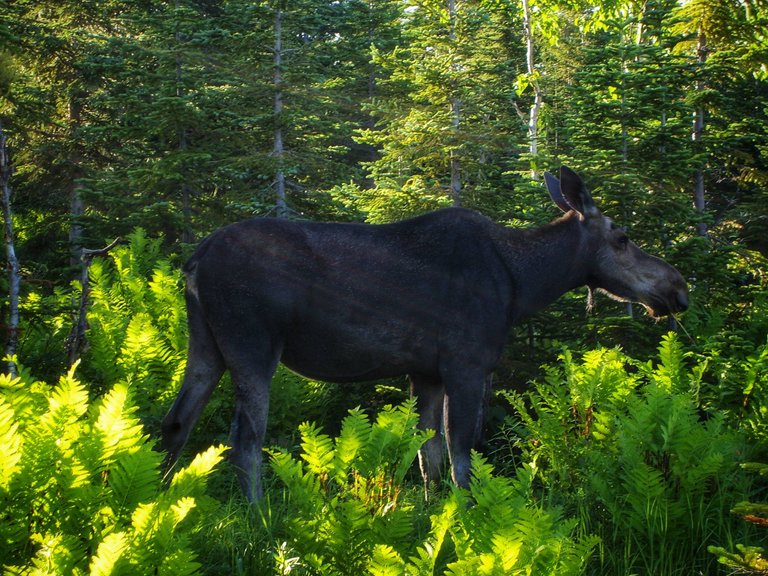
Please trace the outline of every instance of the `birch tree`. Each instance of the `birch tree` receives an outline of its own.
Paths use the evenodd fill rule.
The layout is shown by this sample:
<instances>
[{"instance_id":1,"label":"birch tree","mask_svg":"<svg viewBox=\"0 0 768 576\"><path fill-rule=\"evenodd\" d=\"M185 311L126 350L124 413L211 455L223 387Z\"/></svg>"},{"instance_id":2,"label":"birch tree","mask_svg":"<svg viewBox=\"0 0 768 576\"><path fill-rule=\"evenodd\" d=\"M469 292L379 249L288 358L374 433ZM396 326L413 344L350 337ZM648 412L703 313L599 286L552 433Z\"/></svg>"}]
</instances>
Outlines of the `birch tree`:
<instances>
[{"instance_id":1,"label":"birch tree","mask_svg":"<svg viewBox=\"0 0 768 576\"><path fill-rule=\"evenodd\" d=\"M5 354L8 358L7 370L13 377L18 372L15 362L11 358L17 353L19 326L19 301L21 277L19 263L16 253L11 196L10 180L12 171L10 158L8 153L7 140L0 122L0 186L2 190L2 204L4 223L4 232L9 289L8 301L9 311L7 328L8 334L5 350Z\"/></svg>"}]
</instances>

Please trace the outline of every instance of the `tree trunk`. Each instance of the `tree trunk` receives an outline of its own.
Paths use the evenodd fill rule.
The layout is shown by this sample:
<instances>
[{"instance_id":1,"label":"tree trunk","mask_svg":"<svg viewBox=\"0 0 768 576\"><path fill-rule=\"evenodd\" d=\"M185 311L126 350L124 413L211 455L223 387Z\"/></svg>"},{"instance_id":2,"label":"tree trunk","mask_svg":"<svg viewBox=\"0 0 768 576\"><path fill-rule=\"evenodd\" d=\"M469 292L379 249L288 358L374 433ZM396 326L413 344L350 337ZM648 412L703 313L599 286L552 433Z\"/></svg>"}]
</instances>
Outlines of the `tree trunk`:
<instances>
[{"instance_id":1,"label":"tree trunk","mask_svg":"<svg viewBox=\"0 0 768 576\"><path fill-rule=\"evenodd\" d=\"M706 209L704 167L700 166L694 175L694 183L693 198L694 206L702 219L697 225L697 232L699 236L706 237L708 234L707 224L703 220L703 216ZM705 113L702 106L694 111L694 118L692 132L692 140L696 149L701 148L705 123ZM702 68L706 62L708 53L706 38L704 32L700 30L698 36L697 46L698 60ZM696 85L697 91L703 91L705 87L703 81L699 81Z\"/></svg>"},{"instance_id":2,"label":"tree trunk","mask_svg":"<svg viewBox=\"0 0 768 576\"><path fill-rule=\"evenodd\" d=\"M450 151L450 195L453 206L460 206L461 202L462 183L461 180L461 161L459 152L457 148L457 144L454 144ZM458 93L457 83L454 81L453 93L450 101L453 132L454 138L458 139L459 131L461 123L461 111L462 103ZM457 10L455 0L448 0L449 26L450 24L449 39L454 50L457 46L456 31ZM454 63L452 66L452 71L455 75L457 71Z\"/></svg>"},{"instance_id":3,"label":"tree trunk","mask_svg":"<svg viewBox=\"0 0 768 576\"><path fill-rule=\"evenodd\" d=\"M7 266L9 277L9 304L8 337L4 354L9 358L15 356L18 344L19 324L19 298L21 278L19 264L16 254L11 205L11 191L10 187L11 165L7 149L6 138L0 124L0 184L2 188L2 204L4 219L4 234L6 246ZM8 359L7 371L13 376L17 376L17 367L15 361Z\"/></svg>"},{"instance_id":4,"label":"tree trunk","mask_svg":"<svg viewBox=\"0 0 768 576\"><path fill-rule=\"evenodd\" d=\"M81 249L81 276L80 280L81 288L81 295L77 318L67 338L66 345L68 361L68 366L71 367L78 361L83 351L87 350L88 345L87 336L88 323L87 322L87 310L89 305L90 287L89 275L90 267L94 257L107 255L109 251L122 241L118 238L105 248L93 250L89 249Z\"/></svg>"},{"instance_id":5,"label":"tree trunk","mask_svg":"<svg viewBox=\"0 0 768 576\"><path fill-rule=\"evenodd\" d=\"M535 47L532 26L531 13L529 0L522 0L524 36L526 43L526 66L530 84L534 92L534 100L529 111L528 119L529 150L531 166L531 178L535 180L539 180L539 172L536 166L536 160L538 153L538 120L541 107L543 103L543 95L536 74L534 58Z\"/></svg>"},{"instance_id":6,"label":"tree trunk","mask_svg":"<svg viewBox=\"0 0 768 576\"><path fill-rule=\"evenodd\" d=\"M190 244L194 242L195 238L192 228L192 189L188 182L188 176L186 166L186 162L182 162L180 166L183 180L181 187L182 213L182 217L183 227L181 235L182 242ZM188 141L187 130L184 126L180 126L178 130L178 150L180 154L184 155L188 148ZM176 77L177 83L176 94L178 98L182 98L184 94L182 86L182 66L181 57L177 55L176 62Z\"/></svg>"},{"instance_id":7,"label":"tree trunk","mask_svg":"<svg viewBox=\"0 0 768 576\"><path fill-rule=\"evenodd\" d=\"M283 54L282 33L283 9L282 2L278 2L275 15L274 31L275 35L273 84L274 90L274 104L273 113L274 121L273 150L272 154L276 161L276 175L275 179L276 197L276 216L283 218L287 216L288 210L286 196L286 185L284 167L284 160L285 152L283 138L283 101L282 78L282 58Z\"/></svg>"},{"instance_id":8,"label":"tree trunk","mask_svg":"<svg viewBox=\"0 0 768 576\"><path fill-rule=\"evenodd\" d=\"M181 186L182 222L181 241L188 244L194 243L195 239L192 227L192 188L189 184L188 179L188 173L186 162L181 162L180 169L183 180ZM181 54L181 47L183 39L181 31L177 31L175 37L177 48L177 52L175 60L176 84L176 97L181 101L185 94L183 83L183 64ZM186 152L188 148L188 131L182 122L178 129L178 151L183 156ZM175 7L178 12L180 5L179 0L176 0Z\"/></svg>"},{"instance_id":9,"label":"tree trunk","mask_svg":"<svg viewBox=\"0 0 768 576\"><path fill-rule=\"evenodd\" d=\"M83 161L78 148L72 154L71 160L74 168L70 190L70 222L69 235L70 263L73 267L77 266L80 260L80 251L82 247L83 228L81 220L85 212L85 204L82 195L83 187L80 180ZM76 96L71 96L69 104L69 125L70 135L74 134L79 127L81 122L80 106L76 101Z\"/></svg>"}]
</instances>

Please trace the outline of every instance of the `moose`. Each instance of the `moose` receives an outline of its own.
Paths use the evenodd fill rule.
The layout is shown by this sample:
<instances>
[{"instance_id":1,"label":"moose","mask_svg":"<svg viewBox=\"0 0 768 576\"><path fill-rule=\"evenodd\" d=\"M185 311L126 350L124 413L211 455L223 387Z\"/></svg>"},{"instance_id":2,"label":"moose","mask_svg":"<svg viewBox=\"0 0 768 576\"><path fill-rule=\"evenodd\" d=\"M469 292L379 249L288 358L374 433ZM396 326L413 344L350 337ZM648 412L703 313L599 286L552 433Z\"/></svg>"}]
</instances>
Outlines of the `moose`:
<instances>
[{"instance_id":1,"label":"moose","mask_svg":"<svg viewBox=\"0 0 768 576\"><path fill-rule=\"evenodd\" d=\"M571 290L586 285L619 300L641 303L654 318L687 310L689 289L681 274L671 265L643 251L629 240L624 230L599 211L579 175L562 166L559 179L548 173L544 176L550 197L565 214L544 226L527 229L506 228L467 208L447 208L396 223L377 225L294 221L258 217L219 229L202 242L184 268L189 330L188 360L181 390L162 423L162 447L167 453L166 464L172 467L225 369L231 372L235 396L230 457L245 495L250 501L262 497L260 472L269 401L270 382L279 362L306 377L333 382L359 382L408 375L421 429L444 430L453 481L460 486L469 485L470 455L480 429L485 384L500 358L510 328ZM437 433L426 442L418 457L425 483L438 478L442 465L443 441Z\"/></svg>"}]
</instances>

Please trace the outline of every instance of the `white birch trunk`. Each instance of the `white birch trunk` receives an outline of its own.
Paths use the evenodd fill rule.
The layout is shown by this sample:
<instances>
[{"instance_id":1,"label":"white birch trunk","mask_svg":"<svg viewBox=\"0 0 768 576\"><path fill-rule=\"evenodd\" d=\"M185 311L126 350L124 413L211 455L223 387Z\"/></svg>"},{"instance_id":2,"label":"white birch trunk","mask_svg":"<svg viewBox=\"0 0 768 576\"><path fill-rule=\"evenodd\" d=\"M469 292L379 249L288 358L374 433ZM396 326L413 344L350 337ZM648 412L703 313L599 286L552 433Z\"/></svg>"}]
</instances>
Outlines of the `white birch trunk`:
<instances>
[{"instance_id":1,"label":"white birch trunk","mask_svg":"<svg viewBox=\"0 0 768 576\"><path fill-rule=\"evenodd\" d=\"M704 172L703 167L699 167L694 176L694 181L693 200L695 209L703 216L706 209L705 187ZM705 123L705 114L703 108L697 108L694 112L694 117L692 131L692 140L695 146L702 142ZM697 46L697 50L699 63L703 65L707 59L707 46L706 37L703 31L699 31ZM707 237L708 233L707 224L702 221L697 224L697 232L699 236ZM697 90L703 91L705 87L703 82L699 81L696 86Z\"/></svg>"},{"instance_id":2,"label":"white birch trunk","mask_svg":"<svg viewBox=\"0 0 768 576\"><path fill-rule=\"evenodd\" d=\"M529 152L531 159L531 178L535 180L539 179L539 172L536 168L536 158L538 154L538 141L539 137L538 124L538 120L543 100L542 92L538 81L536 77L535 62L535 49L529 0L522 0L524 35L526 43L526 66L530 84L534 92L534 100L529 111L528 118Z\"/></svg>"},{"instance_id":3,"label":"white birch trunk","mask_svg":"<svg viewBox=\"0 0 768 576\"><path fill-rule=\"evenodd\" d=\"M11 167L7 149L6 137L0 125L0 184L2 188L2 204L4 220L4 232L9 280L9 304L8 337L5 349L5 355L10 358L17 353L19 326L19 298L21 278L18 259L16 255L11 203L11 190L10 185ZM8 360L7 369L12 376L17 376L17 366L12 360Z\"/></svg>"},{"instance_id":4,"label":"white birch trunk","mask_svg":"<svg viewBox=\"0 0 768 576\"><path fill-rule=\"evenodd\" d=\"M462 183L461 178L461 162L459 153L455 146L450 151L450 195L453 206L460 206L461 202ZM457 138L461 124L461 111L462 103L455 83L450 101L453 133ZM454 49L456 48L456 30L457 10L455 0L448 0L448 7L450 27L449 34L449 39ZM452 71L455 75L458 71L454 63L452 67Z\"/></svg>"}]
</instances>

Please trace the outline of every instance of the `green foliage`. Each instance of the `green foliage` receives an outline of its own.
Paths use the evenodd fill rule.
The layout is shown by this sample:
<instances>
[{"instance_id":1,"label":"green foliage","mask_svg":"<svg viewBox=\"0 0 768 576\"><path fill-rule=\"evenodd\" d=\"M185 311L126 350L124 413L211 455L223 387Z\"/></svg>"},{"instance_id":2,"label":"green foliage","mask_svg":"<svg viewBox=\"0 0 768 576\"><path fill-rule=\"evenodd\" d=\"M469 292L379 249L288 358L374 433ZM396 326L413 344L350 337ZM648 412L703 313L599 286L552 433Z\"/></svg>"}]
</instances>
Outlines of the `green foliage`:
<instances>
[{"instance_id":1,"label":"green foliage","mask_svg":"<svg viewBox=\"0 0 768 576\"><path fill-rule=\"evenodd\" d=\"M573 539L576 520L567 520L557 511L544 509L531 504L536 470L521 469L516 480L494 476L491 466L476 454L473 459L473 478L469 491L454 488L443 500L438 500L431 515L424 508L421 490L406 487L405 479L418 450L429 435L415 429L414 401L408 401L396 407L386 406L372 422L361 410L351 410L335 439L321 433L314 424L301 425L301 458L273 450L271 469L286 489L278 515L272 500L262 510L262 521L270 535L273 571L260 573L339 574L531 574L580 574L597 541L593 538Z\"/></svg>"},{"instance_id":2,"label":"green foliage","mask_svg":"<svg viewBox=\"0 0 768 576\"><path fill-rule=\"evenodd\" d=\"M423 544L406 558L387 545L377 545L370 568L372 574L379 576L402 574L421 575L440 573L452 575L526 575L530 574L571 575L581 574L598 541L594 536L576 540L572 537L576 524L575 520L566 520L557 510L546 510L531 504L536 470L530 467L520 468L515 479L493 475L491 466L475 453L472 462L473 474L469 493L455 488L441 505L439 511L430 518L431 528ZM454 560L445 562L446 549L451 547Z\"/></svg>"},{"instance_id":3,"label":"green foliage","mask_svg":"<svg viewBox=\"0 0 768 576\"><path fill-rule=\"evenodd\" d=\"M550 369L546 380L525 396L507 394L526 429L516 428L525 460L537 463L547 499L557 502L578 514L581 532L601 537L600 573L639 573L670 574L711 569L699 551L709 543L729 538L734 527L723 521L739 487L737 457L743 450L743 437L729 430L720 414L701 415L697 404L704 366L687 367L680 342L671 333L661 344L658 364L634 362L615 349L587 352L578 364L569 352L563 355L563 367Z\"/></svg>"},{"instance_id":4,"label":"green foliage","mask_svg":"<svg viewBox=\"0 0 768 576\"><path fill-rule=\"evenodd\" d=\"M414 505L405 498L403 481L427 435L415 428L417 419L413 400L396 407L385 407L373 422L360 410L354 410L343 420L339 436L334 439L320 432L315 425L305 424L300 427L302 452L300 460L284 452L271 452L271 470L285 486L287 493L287 547L298 563L311 573L324 574L362 574L370 560L375 545L407 546L414 536Z\"/></svg>"},{"instance_id":5,"label":"green foliage","mask_svg":"<svg viewBox=\"0 0 768 576\"><path fill-rule=\"evenodd\" d=\"M759 575L768 574L768 557L764 548L756 546L748 546L741 544L736 544L736 552L732 551L720 546L710 546L709 551L718 556L719 562L741 573ZM763 536L768 526L768 504L749 502L745 501L738 504L733 508L732 513L741 517L746 521L761 527ZM757 463L746 463L743 467L758 474L768 479L768 465Z\"/></svg>"},{"instance_id":6,"label":"green foliage","mask_svg":"<svg viewBox=\"0 0 768 576\"><path fill-rule=\"evenodd\" d=\"M182 280L180 270L160 255L161 241L148 238L143 230L139 229L130 234L128 245L115 248L107 258L95 260L91 267L91 305L88 313L89 327L88 333L89 349L84 359L84 368L91 379L102 383L123 382L142 393L135 396L144 418L159 419L181 383L186 359L187 332Z\"/></svg>"},{"instance_id":7,"label":"green foliage","mask_svg":"<svg viewBox=\"0 0 768 576\"><path fill-rule=\"evenodd\" d=\"M0 436L5 442L3 465L0 469L0 501L4 516L0 528L0 556L6 574L92 574L96 575L149 573L183 575L196 573L200 566L190 545L190 531L195 525L187 519L201 503L209 474L221 459L223 448L213 448L198 456L188 467L175 474L166 490L161 487L160 453L155 452L135 414L126 386L116 385L98 400L90 403L87 390L71 371L53 388L32 379L25 371L19 378L0 377Z\"/></svg>"}]
</instances>

